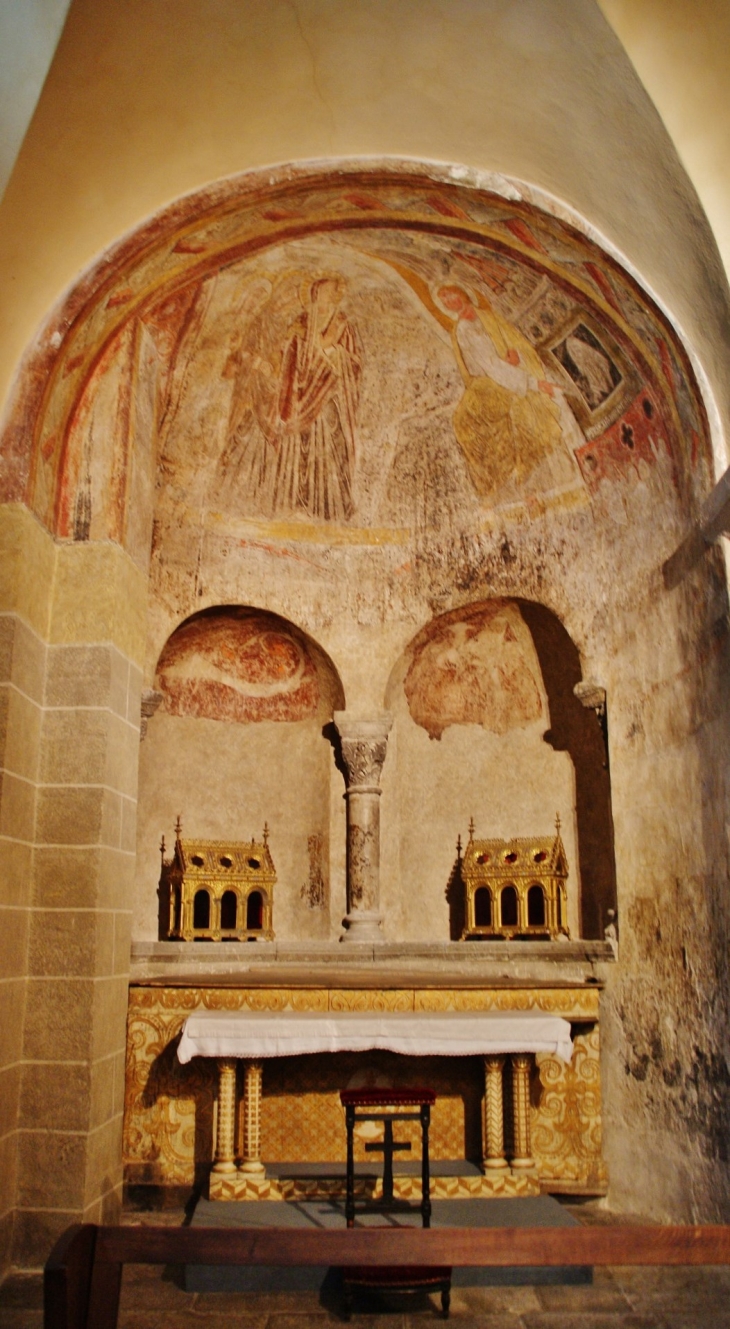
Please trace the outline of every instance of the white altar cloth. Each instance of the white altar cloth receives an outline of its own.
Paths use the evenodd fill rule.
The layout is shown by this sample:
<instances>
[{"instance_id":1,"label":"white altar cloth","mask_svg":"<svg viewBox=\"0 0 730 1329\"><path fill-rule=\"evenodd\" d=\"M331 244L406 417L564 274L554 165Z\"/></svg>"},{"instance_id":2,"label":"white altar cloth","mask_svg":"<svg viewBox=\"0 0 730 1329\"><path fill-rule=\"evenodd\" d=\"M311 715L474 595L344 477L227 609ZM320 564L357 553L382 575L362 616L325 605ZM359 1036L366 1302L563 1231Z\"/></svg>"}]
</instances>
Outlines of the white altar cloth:
<instances>
[{"instance_id":1,"label":"white altar cloth","mask_svg":"<svg viewBox=\"0 0 730 1329\"><path fill-rule=\"evenodd\" d=\"M570 1063L572 1052L570 1025L566 1019L540 1011L466 1012L321 1012L202 1011L192 1014L185 1020L177 1056L183 1064L195 1056L256 1059L326 1052L385 1050L408 1055L476 1055L549 1052Z\"/></svg>"}]
</instances>

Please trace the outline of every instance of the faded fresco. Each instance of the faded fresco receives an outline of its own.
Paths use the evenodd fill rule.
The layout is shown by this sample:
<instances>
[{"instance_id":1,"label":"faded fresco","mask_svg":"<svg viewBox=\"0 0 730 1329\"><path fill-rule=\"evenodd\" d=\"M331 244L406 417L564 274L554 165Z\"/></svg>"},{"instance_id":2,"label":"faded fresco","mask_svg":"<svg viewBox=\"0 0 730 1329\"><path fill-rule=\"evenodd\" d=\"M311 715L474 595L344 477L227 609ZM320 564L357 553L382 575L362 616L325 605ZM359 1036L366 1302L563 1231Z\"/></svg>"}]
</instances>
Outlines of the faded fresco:
<instances>
[{"instance_id":1,"label":"faded fresco","mask_svg":"<svg viewBox=\"0 0 730 1329\"><path fill-rule=\"evenodd\" d=\"M315 714L319 699L319 687L314 663L302 644L269 615L220 612L203 615L181 626L168 641L158 664L156 685L163 697L162 710L172 715L185 715L237 723L303 720Z\"/></svg>"},{"instance_id":2,"label":"faded fresco","mask_svg":"<svg viewBox=\"0 0 730 1329\"><path fill-rule=\"evenodd\" d=\"M151 508L162 501L179 525L182 504L212 520L289 522L291 539L402 544L409 532L450 526L458 509L462 527L529 521L547 509L589 508L605 487L670 483L682 504L709 458L705 417L680 347L659 314L620 269L588 239L523 203L425 180L353 173L352 178L303 180L201 211L194 226L166 233L160 221L139 254L127 243L96 293L89 279L87 314L69 325L24 417L32 447L26 476L35 510L60 534L78 539L114 538L146 567L155 539ZM684 456L682 439L693 440L694 458Z\"/></svg>"},{"instance_id":3,"label":"faded fresco","mask_svg":"<svg viewBox=\"0 0 730 1329\"><path fill-rule=\"evenodd\" d=\"M540 719L545 713L540 668L531 635L516 604L498 600L487 604L444 616L428 626L413 645L404 687L411 717L435 739L439 739L447 726L473 724L497 734L504 734L511 729L524 727Z\"/></svg>"},{"instance_id":4,"label":"faded fresco","mask_svg":"<svg viewBox=\"0 0 730 1329\"><path fill-rule=\"evenodd\" d=\"M285 274L275 281L262 278L245 288L241 335L222 371L233 380L225 444L218 459L211 493L214 501L226 505L232 491L246 496L253 507L267 515L301 512L318 519L348 520L353 514L353 482L356 460L356 432L361 356L357 330L341 308L348 289L341 276L323 273L317 275Z\"/></svg>"}]
</instances>

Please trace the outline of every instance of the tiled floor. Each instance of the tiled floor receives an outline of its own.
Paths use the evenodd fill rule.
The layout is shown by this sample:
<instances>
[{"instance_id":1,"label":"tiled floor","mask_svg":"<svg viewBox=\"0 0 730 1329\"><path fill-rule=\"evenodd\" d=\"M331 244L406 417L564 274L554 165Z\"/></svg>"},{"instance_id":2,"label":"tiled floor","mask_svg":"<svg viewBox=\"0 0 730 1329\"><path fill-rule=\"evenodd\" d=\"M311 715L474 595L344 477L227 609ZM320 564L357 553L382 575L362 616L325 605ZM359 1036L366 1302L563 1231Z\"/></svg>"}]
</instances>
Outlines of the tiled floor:
<instances>
[{"instance_id":1,"label":"tiled floor","mask_svg":"<svg viewBox=\"0 0 730 1329\"><path fill-rule=\"evenodd\" d=\"M593 1286L560 1286L454 1289L450 1314L458 1329L583 1329L730 1329L730 1268L625 1268L596 1270ZM182 1269L138 1266L126 1268L118 1329L322 1329L342 1321L338 1299L323 1303L317 1292L247 1293L186 1293L182 1287ZM439 1323L438 1298L417 1300L393 1299L386 1303L362 1304L351 1320L352 1329L410 1329L411 1324ZM0 1329L42 1329L42 1287L40 1275L12 1275L0 1288ZM130 1215L128 1221L160 1222L164 1215ZM611 1221L608 1215L580 1213L582 1221ZM165 1222L180 1223L182 1215L165 1214Z\"/></svg>"}]
</instances>

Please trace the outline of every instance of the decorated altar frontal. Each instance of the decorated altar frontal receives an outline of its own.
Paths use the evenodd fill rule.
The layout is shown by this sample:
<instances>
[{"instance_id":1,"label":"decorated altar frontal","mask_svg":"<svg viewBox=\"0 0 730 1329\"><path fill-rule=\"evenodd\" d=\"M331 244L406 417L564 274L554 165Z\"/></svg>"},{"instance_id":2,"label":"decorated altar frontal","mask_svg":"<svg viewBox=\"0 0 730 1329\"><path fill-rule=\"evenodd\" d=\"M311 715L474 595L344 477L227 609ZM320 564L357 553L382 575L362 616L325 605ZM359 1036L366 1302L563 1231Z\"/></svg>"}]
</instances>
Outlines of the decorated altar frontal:
<instances>
[{"instance_id":1,"label":"decorated altar frontal","mask_svg":"<svg viewBox=\"0 0 730 1329\"><path fill-rule=\"evenodd\" d=\"M511 1196L551 1193L598 1194L606 1192L606 1170L602 1159L599 1045L599 990L582 984L373 988L289 986L163 986L159 981L130 988L124 1173L129 1187L178 1187L208 1181L210 1199L300 1200L344 1197L345 1120L338 1093L346 1087L430 1084L436 1094L431 1126L432 1197ZM412 1145L408 1163L396 1161L395 1198L419 1200L419 1130L402 1122L398 1138ZM355 1143L358 1194L378 1199L382 1180L365 1145L378 1142L364 1129Z\"/></svg>"}]
</instances>

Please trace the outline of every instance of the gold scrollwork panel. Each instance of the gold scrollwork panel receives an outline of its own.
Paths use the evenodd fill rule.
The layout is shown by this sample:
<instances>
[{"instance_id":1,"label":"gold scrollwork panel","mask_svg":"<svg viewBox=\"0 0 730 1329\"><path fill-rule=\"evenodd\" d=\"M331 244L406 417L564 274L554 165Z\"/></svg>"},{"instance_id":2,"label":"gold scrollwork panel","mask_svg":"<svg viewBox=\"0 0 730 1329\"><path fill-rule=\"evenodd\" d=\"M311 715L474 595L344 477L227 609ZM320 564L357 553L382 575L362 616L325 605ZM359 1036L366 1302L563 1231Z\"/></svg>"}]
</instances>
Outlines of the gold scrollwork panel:
<instances>
[{"instance_id":1,"label":"gold scrollwork panel","mask_svg":"<svg viewBox=\"0 0 730 1329\"><path fill-rule=\"evenodd\" d=\"M414 1007L414 990L341 989L329 991L329 1009L333 1011L412 1011Z\"/></svg>"},{"instance_id":2,"label":"gold scrollwork panel","mask_svg":"<svg viewBox=\"0 0 730 1329\"><path fill-rule=\"evenodd\" d=\"M176 1059L179 1034L189 1010L150 1009L131 1010L128 1026L123 1153L127 1181L165 1185L193 1183L197 1167L201 1173L212 1158L213 1136L213 1107L216 1094L216 1067L214 1062L198 1058L185 1067Z\"/></svg>"},{"instance_id":3,"label":"gold scrollwork panel","mask_svg":"<svg viewBox=\"0 0 730 1329\"><path fill-rule=\"evenodd\" d=\"M537 1010L561 1016L570 1020L597 1020L599 1011L599 991L594 989L534 988L468 989L462 990L432 989L415 990L414 995L414 1010L442 1011L455 1010L529 1011Z\"/></svg>"},{"instance_id":4,"label":"gold scrollwork panel","mask_svg":"<svg viewBox=\"0 0 730 1329\"><path fill-rule=\"evenodd\" d=\"M458 1059L440 1057L404 1058L386 1051L367 1054L337 1053L267 1060L264 1067L262 1126L262 1155L267 1162L344 1162L346 1155L345 1115L339 1097L341 1088L367 1085L388 1086L424 1084L433 1088L438 1096L431 1115L430 1150L432 1159L480 1158L481 1110L483 1071L479 1058ZM398 1122L395 1130L396 1140L411 1142L411 1151L398 1158L419 1159L422 1144L419 1122ZM382 1156L365 1152L365 1142L382 1139L382 1129L375 1125L367 1129L355 1128L355 1161L373 1161Z\"/></svg>"},{"instance_id":5,"label":"gold scrollwork panel","mask_svg":"<svg viewBox=\"0 0 730 1329\"><path fill-rule=\"evenodd\" d=\"M600 1083L599 1030L597 1025L574 1034L574 1049L571 1063L567 1065L553 1055L541 1054L537 1055L537 1076L533 1084L533 1102L531 1112L532 1153L535 1159L542 1189L603 1193L607 1186L607 1171L602 1155L601 1087Z\"/></svg>"}]
</instances>

